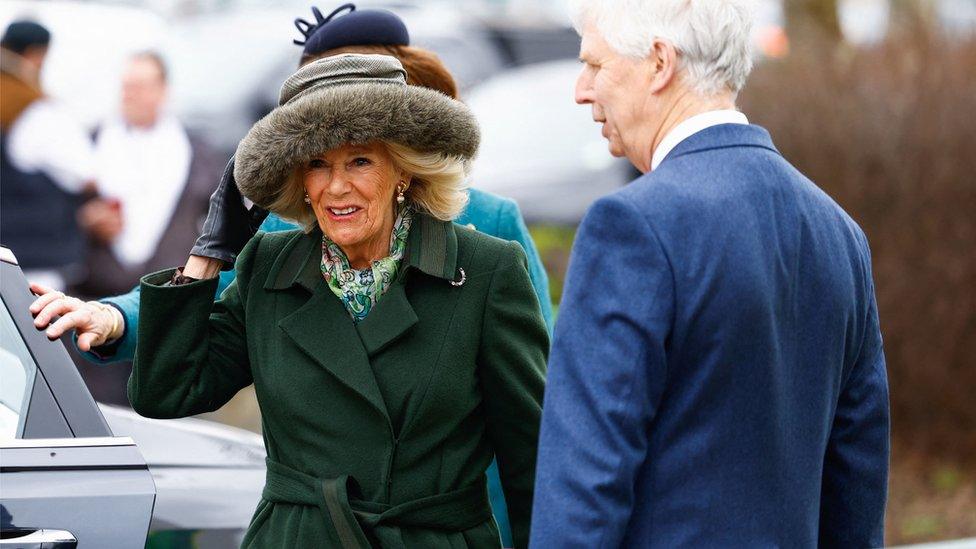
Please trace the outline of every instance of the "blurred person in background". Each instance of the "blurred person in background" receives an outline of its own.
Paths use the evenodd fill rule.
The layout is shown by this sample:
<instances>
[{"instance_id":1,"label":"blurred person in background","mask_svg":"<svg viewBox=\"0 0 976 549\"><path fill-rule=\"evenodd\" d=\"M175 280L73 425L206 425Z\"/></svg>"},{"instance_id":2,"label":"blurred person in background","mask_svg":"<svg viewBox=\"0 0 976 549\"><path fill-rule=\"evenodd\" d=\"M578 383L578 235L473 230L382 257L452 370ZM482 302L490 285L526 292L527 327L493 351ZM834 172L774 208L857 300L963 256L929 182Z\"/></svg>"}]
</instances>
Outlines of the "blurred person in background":
<instances>
[{"instance_id":1,"label":"blurred person in background","mask_svg":"<svg viewBox=\"0 0 976 549\"><path fill-rule=\"evenodd\" d=\"M410 46L409 34L402 20L386 10L357 10L353 4L345 4L325 17L313 7L314 23L298 19L295 24L302 32L304 39L295 42L303 47L300 66L324 57L345 53L379 53L397 57L407 71L408 84L430 88L457 99L458 90L454 78L436 55L426 50ZM50 337L57 337L69 330L77 328L79 348L89 360L100 364L131 360L134 354L139 317L140 292L138 287L126 294L91 303L47 293L47 289L36 285L34 292L44 295L32 307L38 328L47 328ZM219 271L235 263L237 255L258 228L266 233L293 229L297 226L259 208L246 209L233 177L234 164L230 162L212 199L203 232L186 264L185 273L202 278L220 274L217 295L235 278L235 270ZM531 237L515 202L477 189L468 189L468 205L455 222L499 238L519 242L527 256L529 274L547 326L551 329L552 315L547 276ZM514 544L497 464L493 462L488 471L490 500L504 545L511 548ZM65 316L48 329L48 324L56 313ZM515 502L520 508L530 502Z\"/></svg>"},{"instance_id":2,"label":"blurred person in background","mask_svg":"<svg viewBox=\"0 0 976 549\"><path fill-rule=\"evenodd\" d=\"M15 253L27 279L61 291L81 273L84 254L84 236L77 223L76 214L83 201L95 192L94 160L88 135L57 103L45 96L40 87L40 76L51 38L50 32L38 23L30 21L15 21L7 27L0 42L0 178L0 240Z\"/></svg>"},{"instance_id":3,"label":"blurred person in background","mask_svg":"<svg viewBox=\"0 0 976 549\"><path fill-rule=\"evenodd\" d=\"M533 547L882 547L889 450L888 388L868 242L862 230L834 201L781 157L766 130L750 124L734 105L751 69L750 32L753 20L748 0L593 0L576 3L574 24L582 36L576 101L590 107L614 155L626 157L645 175L590 207L576 235L549 364L531 535Z\"/></svg>"},{"instance_id":4,"label":"blurred person in background","mask_svg":"<svg viewBox=\"0 0 976 549\"><path fill-rule=\"evenodd\" d=\"M120 113L97 128L95 143L95 170L101 194L107 199L85 207L82 218L96 237L90 240L86 263L87 275L84 281L72 289L76 293L92 297L103 297L129 291L141 276L181 262L197 238L207 211L209 198L222 167L220 161L202 140L188 133L180 121L167 111L168 85L168 69L158 52L146 51L131 57L122 75ZM120 231L99 231L104 219L111 219L110 211L117 211L121 219Z\"/></svg>"},{"instance_id":5,"label":"blurred person in background","mask_svg":"<svg viewBox=\"0 0 976 549\"><path fill-rule=\"evenodd\" d=\"M121 81L121 101L118 115L105 121L95 132L95 170L102 199L87 202L81 209L79 219L88 234L84 275L69 291L88 300L129 291L144 273L157 271L180 262L198 235L207 211L209 197L221 168L220 161L205 143L187 132L179 120L167 112L168 70L160 55L150 50L133 55L124 69ZM94 398L101 402L127 406L126 385L131 367L131 358L112 368L103 368L71 353Z\"/></svg>"}]
</instances>

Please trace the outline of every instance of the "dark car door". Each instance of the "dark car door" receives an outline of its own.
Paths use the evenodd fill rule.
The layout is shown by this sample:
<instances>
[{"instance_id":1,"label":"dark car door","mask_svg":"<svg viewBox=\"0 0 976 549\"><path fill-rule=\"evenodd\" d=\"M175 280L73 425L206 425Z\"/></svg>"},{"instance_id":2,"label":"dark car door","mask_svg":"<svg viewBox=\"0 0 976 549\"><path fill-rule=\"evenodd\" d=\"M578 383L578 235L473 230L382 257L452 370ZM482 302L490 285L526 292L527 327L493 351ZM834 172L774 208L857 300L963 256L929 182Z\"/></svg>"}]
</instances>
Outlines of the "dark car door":
<instances>
[{"instance_id":1,"label":"dark car door","mask_svg":"<svg viewBox=\"0 0 976 549\"><path fill-rule=\"evenodd\" d=\"M0 252L0 411L0 548L144 548L155 496L155 488L147 464L130 437L114 437L60 341L50 341L34 327L27 307L34 299L12 253L4 247Z\"/></svg>"}]
</instances>

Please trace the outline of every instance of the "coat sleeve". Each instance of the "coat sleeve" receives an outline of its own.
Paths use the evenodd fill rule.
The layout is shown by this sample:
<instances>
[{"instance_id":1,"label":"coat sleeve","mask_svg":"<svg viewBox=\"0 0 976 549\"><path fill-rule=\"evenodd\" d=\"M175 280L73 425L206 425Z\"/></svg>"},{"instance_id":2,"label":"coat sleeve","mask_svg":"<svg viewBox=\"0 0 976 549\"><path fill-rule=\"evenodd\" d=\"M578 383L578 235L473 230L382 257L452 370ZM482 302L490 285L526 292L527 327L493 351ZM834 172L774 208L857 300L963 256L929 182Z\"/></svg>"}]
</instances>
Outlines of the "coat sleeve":
<instances>
[{"instance_id":1,"label":"coat sleeve","mask_svg":"<svg viewBox=\"0 0 976 549\"><path fill-rule=\"evenodd\" d=\"M171 276L171 270L144 277L141 286L140 323L134 364L128 387L129 398L134 410L142 416L157 418L176 418L216 410L229 400L242 388L253 383L247 349L245 307L248 286L255 252L264 233L260 233L242 250L235 267L237 275L215 304L212 299L219 282L216 278L178 286L164 286Z\"/></svg>"},{"instance_id":2,"label":"coat sleeve","mask_svg":"<svg viewBox=\"0 0 976 549\"><path fill-rule=\"evenodd\" d=\"M667 365L666 342L672 328L674 309L674 283L671 265L655 233L641 214L617 194L597 201L582 221L575 241L552 348L540 436L534 508L538 510L532 521L532 546L537 548L620 547L634 506L634 481L645 459L651 425L664 389Z\"/></svg>"},{"instance_id":3,"label":"coat sleeve","mask_svg":"<svg viewBox=\"0 0 976 549\"><path fill-rule=\"evenodd\" d=\"M139 321L140 299L140 286L136 286L129 293L102 299L102 302L115 306L122 314L125 320L126 328L121 338L111 344L97 347L87 352L78 351L86 360L98 364L106 364L134 360ZM295 224L285 221L274 214L269 214L259 229L264 232L272 232L292 230L299 227ZM235 278L236 270L227 270L220 273L218 283L214 296L215 300L221 296L223 292Z\"/></svg>"},{"instance_id":4,"label":"coat sleeve","mask_svg":"<svg viewBox=\"0 0 976 549\"><path fill-rule=\"evenodd\" d=\"M532 285L539 300L541 310L548 330L552 332L554 322L548 276L532 237L522 217L519 207L514 201L506 200L500 213L498 232L499 238L518 242L522 247L526 255L529 275Z\"/></svg>"},{"instance_id":5,"label":"coat sleeve","mask_svg":"<svg viewBox=\"0 0 976 549\"><path fill-rule=\"evenodd\" d=\"M78 351L87 361L102 365L118 362L130 362L134 359L138 332L141 286L136 286L128 293L101 299L103 303L110 304L120 311L124 319L125 327L122 337L108 345L103 345L86 352ZM215 301L235 278L235 271L229 270L220 272L217 288L214 297ZM73 339L77 348L77 335Z\"/></svg>"},{"instance_id":6,"label":"coat sleeve","mask_svg":"<svg viewBox=\"0 0 976 549\"><path fill-rule=\"evenodd\" d=\"M503 254L492 277L483 323L483 332L479 357L479 377L482 388L488 436L495 452L507 504L514 545L519 548L528 546L528 530L531 516L538 433L545 378L546 358L549 342L548 334L527 272L524 252L516 242L505 242L510 253Z\"/></svg>"},{"instance_id":7,"label":"coat sleeve","mask_svg":"<svg viewBox=\"0 0 976 549\"><path fill-rule=\"evenodd\" d=\"M863 340L858 357L842 385L824 458L820 512L820 545L831 547L881 547L884 543L883 535L889 461L889 434L890 424L886 367L876 301L870 267L869 252L865 251L867 267ZM867 250L866 240L862 249Z\"/></svg>"}]
</instances>

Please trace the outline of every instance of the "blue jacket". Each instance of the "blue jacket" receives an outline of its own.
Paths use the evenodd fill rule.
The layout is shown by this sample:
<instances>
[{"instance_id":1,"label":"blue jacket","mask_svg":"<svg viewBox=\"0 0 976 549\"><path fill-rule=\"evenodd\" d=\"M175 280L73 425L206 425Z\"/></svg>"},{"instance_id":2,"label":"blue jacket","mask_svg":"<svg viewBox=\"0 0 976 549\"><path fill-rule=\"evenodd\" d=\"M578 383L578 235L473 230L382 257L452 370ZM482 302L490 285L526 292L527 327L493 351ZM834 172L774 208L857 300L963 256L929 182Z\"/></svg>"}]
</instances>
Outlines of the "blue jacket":
<instances>
[{"instance_id":1,"label":"blue jacket","mask_svg":"<svg viewBox=\"0 0 976 549\"><path fill-rule=\"evenodd\" d=\"M536 548L683 547L873 547L882 545L889 444L887 379L867 242L860 228L836 203L783 159L761 127L725 124L701 131L679 144L656 170L593 205L577 233L550 358L539 449L531 540Z\"/></svg>"},{"instance_id":2,"label":"blue jacket","mask_svg":"<svg viewBox=\"0 0 976 549\"><path fill-rule=\"evenodd\" d=\"M469 204L456 222L460 224L472 226L480 232L506 240L516 241L521 244L527 255L530 278L540 303L547 326L551 331L553 326L552 309L546 272L516 203L512 200L472 188L469 192ZM106 298L101 301L117 306L124 316L126 328L123 337L111 345L100 349L98 354L91 352L81 354L90 361L102 364L119 361L131 361L134 356L139 315L139 285L131 291L123 295ZM496 464L492 463L488 472L490 495L493 510L506 546L512 546L512 541L506 508ZM259 229L265 232L273 232L296 229L295 225L270 214ZM235 270L221 272L216 295L219 296L235 277Z\"/></svg>"}]
</instances>

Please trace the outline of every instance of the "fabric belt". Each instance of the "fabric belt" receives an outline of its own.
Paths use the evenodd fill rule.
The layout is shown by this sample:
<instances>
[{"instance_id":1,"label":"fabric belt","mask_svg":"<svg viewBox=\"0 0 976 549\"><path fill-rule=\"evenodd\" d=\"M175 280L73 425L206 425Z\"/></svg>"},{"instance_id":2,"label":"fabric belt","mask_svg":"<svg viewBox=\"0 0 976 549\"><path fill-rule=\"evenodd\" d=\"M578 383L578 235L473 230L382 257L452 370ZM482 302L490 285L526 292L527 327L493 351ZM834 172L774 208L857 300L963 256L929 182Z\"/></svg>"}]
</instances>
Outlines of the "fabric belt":
<instances>
[{"instance_id":1,"label":"fabric belt","mask_svg":"<svg viewBox=\"0 0 976 549\"><path fill-rule=\"evenodd\" d=\"M262 498L271 502L318 506L330 520L343 549L369 549L373 547L365 533L371 533L383 548L402 549L406 547L401 534L401 527L412 527L458 531L469 529L492 519L486 485L479 483L457 490L393 505L379 503L350 498L350 489L354 494L359 490L353 478L345 475L334 478L319 479L267 458L267 476Z\"/></svg>"}]
</instances>

